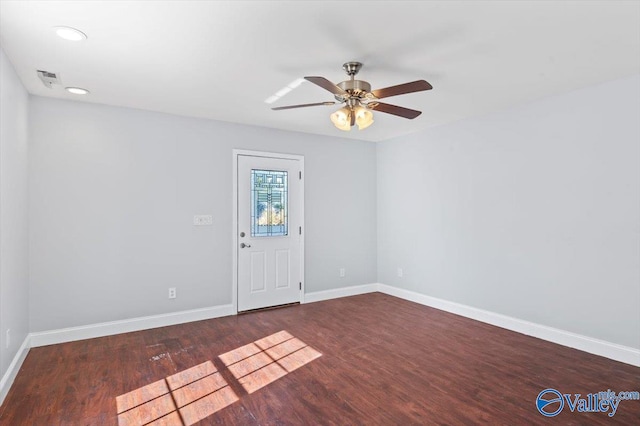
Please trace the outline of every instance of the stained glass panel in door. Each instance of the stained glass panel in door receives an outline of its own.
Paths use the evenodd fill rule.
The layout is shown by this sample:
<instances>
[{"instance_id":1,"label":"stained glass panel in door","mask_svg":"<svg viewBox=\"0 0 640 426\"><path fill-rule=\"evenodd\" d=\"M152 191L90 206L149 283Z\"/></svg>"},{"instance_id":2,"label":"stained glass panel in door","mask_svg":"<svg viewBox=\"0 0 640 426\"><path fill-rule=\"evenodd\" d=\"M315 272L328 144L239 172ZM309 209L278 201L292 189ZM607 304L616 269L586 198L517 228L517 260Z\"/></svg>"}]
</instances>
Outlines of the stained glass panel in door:
<instances>
[{"instance_id":1,"label":"stained glass panel in door","mask_svg":"<svg viewBox=\"0 0 640 426\"><path fill-rule=\"evenodd\" d=\"M251 174L251 237L288 236L288 221L287 217L288 209L288 171L258 170L252 169Z\"/></svg>"}]
</instances>

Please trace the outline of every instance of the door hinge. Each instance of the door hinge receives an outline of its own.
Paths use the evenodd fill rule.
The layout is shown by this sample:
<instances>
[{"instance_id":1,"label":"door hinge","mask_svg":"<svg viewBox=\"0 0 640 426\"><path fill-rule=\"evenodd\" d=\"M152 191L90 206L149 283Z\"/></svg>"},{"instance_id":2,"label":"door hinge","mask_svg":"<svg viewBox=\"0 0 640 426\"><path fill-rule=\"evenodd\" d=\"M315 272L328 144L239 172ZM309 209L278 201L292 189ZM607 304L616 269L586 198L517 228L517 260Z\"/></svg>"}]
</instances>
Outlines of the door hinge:
<instances>
[{"instance_id":1,"label":"door hinge","mask_svg":"<svg viewBox=\"0 0 640 426\"><path fill-rule=\"evenodd\" d=\"M300 225L299 230L299 235L303 234L302 233L302 229Z\"/></svg>"},{"instance_id":2,"label":"door hinge","mask_svg":"<svg viewBox=\"0 0 640 426\"><path fill-rule=\"evenodd\" d=\"M302 288L302 284L300 281L299 286L300 291Z\"/></svg>"},{"instance_id":3,"label":"door hinge","mask_svg":"<svg viewBox=\"0 0 640 426\"><path fill-rule=\"evenodd\" d=\"M299 171L299 178L301 181L302 177L302 173L303 172Z\"/></svg>"}]
</instances>

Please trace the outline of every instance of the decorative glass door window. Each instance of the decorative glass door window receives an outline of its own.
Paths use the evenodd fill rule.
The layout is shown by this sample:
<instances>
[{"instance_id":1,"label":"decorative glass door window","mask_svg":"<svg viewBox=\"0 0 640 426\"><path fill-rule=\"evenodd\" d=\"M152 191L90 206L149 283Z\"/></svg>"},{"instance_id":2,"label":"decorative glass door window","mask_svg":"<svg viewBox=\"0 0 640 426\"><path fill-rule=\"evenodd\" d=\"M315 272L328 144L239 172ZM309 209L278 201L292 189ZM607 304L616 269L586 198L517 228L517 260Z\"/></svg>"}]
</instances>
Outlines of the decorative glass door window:
<instances>
[{"instance_id":1,"label":"decorative glass door window","mask_svg":"<svg viewBox=\"0 0 640 426\"><path fill-rule=\"evenodd\" d=\"M288 236L288 172L284 171L256 170L251 170L251 237L276 236Z\"/></svg>"}]
</instances>

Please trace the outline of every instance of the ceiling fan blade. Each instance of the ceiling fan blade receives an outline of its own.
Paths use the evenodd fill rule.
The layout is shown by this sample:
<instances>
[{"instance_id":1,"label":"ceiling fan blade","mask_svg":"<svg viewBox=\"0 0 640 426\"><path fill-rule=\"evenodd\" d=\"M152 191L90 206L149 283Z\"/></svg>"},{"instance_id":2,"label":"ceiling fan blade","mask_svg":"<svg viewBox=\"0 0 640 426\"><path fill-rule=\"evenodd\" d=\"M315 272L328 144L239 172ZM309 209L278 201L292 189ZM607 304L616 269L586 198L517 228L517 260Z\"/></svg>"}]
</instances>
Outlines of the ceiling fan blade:
<instances>
[{"instance_id":1,"label":"ceiling fan blade","mask_svg":"<svg viewBox=\"0 0 640 426\"><path fill-rule=\"evenodd\" d=\"M352 127L354 126L356 121L355 118L355 111L352 109L349 114L350 118L350 126Z\"/></svg>"},{"instance_id":2,"label":"ceiling fan blade","mask_svg":"<svg viewBox=\"0 0 640 426\"><path fill-rule=\"evenodd\" d=\"M373 106L372 109L382 112L387 113L409 119L413 119L419 116L423 112L385 103L377 103L377 105Z\"/></svg>"},{"instance_id":3,"label":"ceiling fan blade","mask_svg":"<svg viewBox=\"0 0 640 426\"><path fill-rule=\"evenodd\" d=\"M306 80L311 82L332 93L335 95L347 95L347 92L342 89L334 84L330 81L323 77L315 76L309 77L304 77Z\"/></svg>"},{"instance_id":4,"label":"ceiling fan blade","mask_svg":"<svg viewBox=\"0 0 640 426\"><path fill-rule=\"evenodd\" d=\"M433 88L429 83L424 80L420 80L411 82L389 87L375 90L374 89L371 93L379 99L404 94L416 92L421 91L429 90Z\"/></svg>"},{"instance_id":5,"label":"ceiling fan blade","mask_svg":"<svg viewBox=\"0 0 640 426\"><path fill-rule=\"evenodd\" d=\"M325 102L304 104L286 106L276 107L272 108L272 110L282 110L299 108L315 106L329 105L333 105L337 102L330 101Z\"/></svg>"}]
</instances>

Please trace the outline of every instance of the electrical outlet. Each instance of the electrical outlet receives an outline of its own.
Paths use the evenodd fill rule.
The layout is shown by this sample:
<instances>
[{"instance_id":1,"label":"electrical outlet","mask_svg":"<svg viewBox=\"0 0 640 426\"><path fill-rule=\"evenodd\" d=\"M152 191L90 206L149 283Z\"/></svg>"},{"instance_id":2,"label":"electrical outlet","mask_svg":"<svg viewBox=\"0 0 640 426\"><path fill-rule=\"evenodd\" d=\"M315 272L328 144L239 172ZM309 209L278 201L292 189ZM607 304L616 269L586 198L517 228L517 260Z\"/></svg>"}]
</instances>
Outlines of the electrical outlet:
<instances>
[{"instance_id":1,"label":"electrical outlet","mask_svg":"<svg viewBox=\"0 0 640 426\"><path fill-rule=\"evenodd\" d=\"M213 220L212 215L194 215L193 221L193 225L196 226L210 226L213 224Z\"/></svg>"},{"instance_id":2,"label":"electrical outlet","mask_svg":"<svg viewBox=\"0 0 640 426\"><path fill-rule=\"evenodd\" d=\"M339 271L339 275L341 278L345 277L346 273L346 272L345 268L340 268Z\"/></svg>"},{"instance_id":3,"label":"electrical outlet","mask_svg":"<svg viewBox=\"0 0 640 426\"><path fill-rule=\"evenodd\" d=\"M404 277L403 276L403 269L399 267L397 269L397 276L400 278Z\"/></svg>"},{"instance_id":4,"label":"electrical outlet","mask_svg":"<svg viewBox=\"0 0 640 426\"><path fill-rule=\"evenodd\" d=\"M175 299L177 296L176 292L176 288L174 287L170 288L169 287L168 298L171 299Z\"/></svg>"},{"instance_id":5,"label":"electrical outlet","mask_svg":"<svg viewBox=\"0 0 640 426\"><path fill-rule=\"evenodd\" d=\"M9 348L10 346L10 329L7 329L6 332L6 339L5 344L6 348Z\"/></svg>"}]
</instances>

